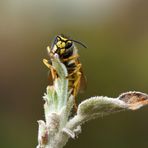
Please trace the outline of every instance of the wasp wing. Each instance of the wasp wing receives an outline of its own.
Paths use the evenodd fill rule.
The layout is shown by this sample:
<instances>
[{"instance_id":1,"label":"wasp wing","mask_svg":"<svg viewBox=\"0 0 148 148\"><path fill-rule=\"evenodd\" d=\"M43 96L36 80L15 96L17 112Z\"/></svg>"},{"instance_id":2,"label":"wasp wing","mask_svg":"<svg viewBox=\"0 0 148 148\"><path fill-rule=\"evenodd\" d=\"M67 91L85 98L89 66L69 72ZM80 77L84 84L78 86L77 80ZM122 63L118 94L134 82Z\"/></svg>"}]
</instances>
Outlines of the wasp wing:
<instances>
[{"instance_id":1,"label":"wasp wing","mask_svg":"<svg viewBox=\"0 0 148 148\"><path fill-rule=\"evenodd\" d=\"M82 93L86 90L87 86L87 80L85 75L84 74L82 66L80 69L81 76L80 81L79 88L78 92L81 93ZM77 60L78 64L81 64L79 57Z\"/></svg>"}]
</instances>

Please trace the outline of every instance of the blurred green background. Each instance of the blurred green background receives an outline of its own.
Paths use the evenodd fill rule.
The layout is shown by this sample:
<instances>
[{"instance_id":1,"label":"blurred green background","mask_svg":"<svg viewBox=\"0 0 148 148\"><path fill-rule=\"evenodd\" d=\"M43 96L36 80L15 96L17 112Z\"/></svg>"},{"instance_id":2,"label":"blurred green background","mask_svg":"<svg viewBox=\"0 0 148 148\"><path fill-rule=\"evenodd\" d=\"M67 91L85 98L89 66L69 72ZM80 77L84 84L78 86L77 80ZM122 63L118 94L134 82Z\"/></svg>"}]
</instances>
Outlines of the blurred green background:
<instances>
[{"instance_id":1,"label":"blurred green background","mask_svg":"<svg viewBox=\"0 0 148 148\"><path fill-rule=\"evenodd\" d=\"M37 134L38 126L36 121L40 119L44 119L43 108L43 102L42 97L48 84L47 76L48 70L42 63L42 58L47 58L46 47L50 45L51 41L55 35L62 33L67 35L86 44L88 48L84 49L78 45L84 72L87 78L88 84L86 93L79 96L79 102L82 100L91 96L100 95L113 97L117 97L120 93L131 90L136 90L148 93L148 1L144 0L126 0L122 1L116 0L77 0L73 1L63 0L12 0L1 0L0 5L0 93L0 148L34 148L37 144ZM148 148L148 107L146 107L134 112L123 112L94 120L83 126L83 131L78 139L69 141L65 148L85 147L86 148L94 147L105 148Z\"/></svg>"}]
</instances>

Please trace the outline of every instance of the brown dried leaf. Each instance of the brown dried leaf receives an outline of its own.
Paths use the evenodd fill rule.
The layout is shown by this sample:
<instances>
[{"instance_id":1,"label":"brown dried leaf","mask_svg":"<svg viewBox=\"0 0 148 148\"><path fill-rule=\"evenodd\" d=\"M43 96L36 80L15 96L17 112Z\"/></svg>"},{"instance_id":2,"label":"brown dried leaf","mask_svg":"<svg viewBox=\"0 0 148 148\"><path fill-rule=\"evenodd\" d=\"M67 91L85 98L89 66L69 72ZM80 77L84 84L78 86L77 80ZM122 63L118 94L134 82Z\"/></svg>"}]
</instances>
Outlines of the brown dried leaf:
<instances>
[{"instance_id":1,"label":"brown dried leaf","mask_svg":"<svg viewBox=\"0 0 148 148\"><path fill-rule=\"evenodd\" d=\"M128 106L129 109L134 110L139 109L139 108L148 104L148 94L142 93L143 92L130 91L132 92L127 92L122 94L118 97L120 101L121 100L124 101Z\"/></svg>"}]
</instances>

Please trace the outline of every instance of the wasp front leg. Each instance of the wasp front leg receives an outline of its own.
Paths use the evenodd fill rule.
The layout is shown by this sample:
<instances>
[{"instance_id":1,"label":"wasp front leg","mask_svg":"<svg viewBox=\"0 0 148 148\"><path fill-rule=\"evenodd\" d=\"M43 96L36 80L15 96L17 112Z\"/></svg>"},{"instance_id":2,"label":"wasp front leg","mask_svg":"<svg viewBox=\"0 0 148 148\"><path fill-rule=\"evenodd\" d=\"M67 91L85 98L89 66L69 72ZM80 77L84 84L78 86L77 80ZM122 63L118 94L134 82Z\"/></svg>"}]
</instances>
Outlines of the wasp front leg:
<instances>
[{"instance_id":1,"label":"wasp front leg","mask_svg":"<svg viewBox=\"0 0 148 148\"><path fill-rule=\"evenodd\" d=\"M51 73L52 80L55 80L57 78L57 74L56 71L50 63L49 65L49 61L47 59L43 59L43 63L50 69Z\"/></svg>"}]
</instances>

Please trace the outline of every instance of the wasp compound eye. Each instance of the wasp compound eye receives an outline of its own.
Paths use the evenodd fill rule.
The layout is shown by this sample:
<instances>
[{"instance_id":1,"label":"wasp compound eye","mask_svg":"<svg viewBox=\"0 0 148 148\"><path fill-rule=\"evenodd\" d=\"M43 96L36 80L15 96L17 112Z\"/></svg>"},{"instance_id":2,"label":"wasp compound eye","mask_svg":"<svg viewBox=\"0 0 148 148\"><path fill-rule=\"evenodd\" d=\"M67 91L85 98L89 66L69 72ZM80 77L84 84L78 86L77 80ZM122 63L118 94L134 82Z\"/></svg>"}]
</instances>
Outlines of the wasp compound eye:
<instances>
[{"instance_id":1,"label":"wasp compound eye","mask_svg":"<svg viewBox=\"0 0 148 148\"><path fill-rule=\"evenodd\" d=\"M69 42L66 42L65 48L67 49L71 47L72 46L72 42L71 41L67 41Z\"/></svg>"}]
</instances>

